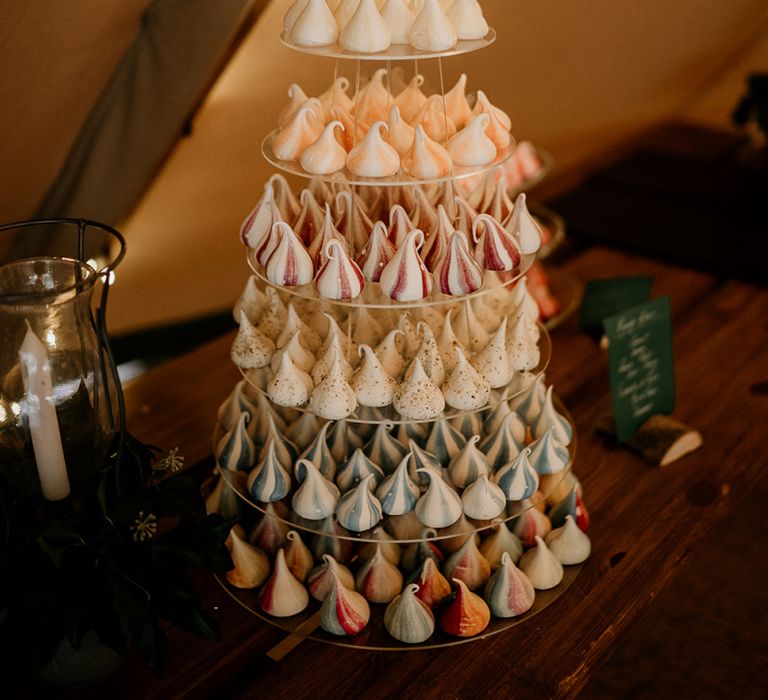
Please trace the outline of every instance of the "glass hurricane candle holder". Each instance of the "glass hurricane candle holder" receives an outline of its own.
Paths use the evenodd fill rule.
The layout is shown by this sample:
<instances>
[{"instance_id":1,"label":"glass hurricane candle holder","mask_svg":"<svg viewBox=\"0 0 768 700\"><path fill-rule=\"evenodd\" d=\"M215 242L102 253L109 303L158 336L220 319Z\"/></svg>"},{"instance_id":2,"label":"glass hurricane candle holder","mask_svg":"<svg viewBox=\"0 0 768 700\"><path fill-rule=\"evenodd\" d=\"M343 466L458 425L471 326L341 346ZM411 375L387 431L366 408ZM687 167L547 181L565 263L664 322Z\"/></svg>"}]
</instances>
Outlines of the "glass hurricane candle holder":
<instances>
[{"instance_id":1,"label":"glass hurricane candle holder","mask_svg":"<svg viewBox=\"0 0 768 700\"><path fill-rule=\"evenodd\" d=\"M22 236L44 234L48 240L55 240L57 249L43 257L0 259L0 460L1 492L16 502L40 494L46 501L60 501L96 481L115 436L123 434L122 392L107 338L105 320L107 294L114 270L125 254L125 242L121 234L108 226L84 220L40 220L0 226L0 252ZM85 251L94 256L85 260Z\"/></svg>"}]
</instances>

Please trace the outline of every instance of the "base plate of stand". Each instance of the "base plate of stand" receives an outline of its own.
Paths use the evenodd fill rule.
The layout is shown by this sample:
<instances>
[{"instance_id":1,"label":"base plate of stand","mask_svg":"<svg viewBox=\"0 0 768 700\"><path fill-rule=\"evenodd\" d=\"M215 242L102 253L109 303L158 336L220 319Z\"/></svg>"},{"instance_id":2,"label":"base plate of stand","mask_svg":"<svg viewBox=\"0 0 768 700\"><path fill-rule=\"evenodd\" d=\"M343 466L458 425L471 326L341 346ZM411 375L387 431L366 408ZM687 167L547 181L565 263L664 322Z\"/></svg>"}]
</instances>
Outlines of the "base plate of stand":
<instances>
[{"instance_id":1,"label":"base plate of stand","mask_svg":"<svg viewBox=\"0 0 768 700\"><path fill-rule=\"evenodd\" d=\"M290 634L320 642L349 648L380 651L419 650L451 646L480 640L505 631L525 622L555 602L573 583L584 565L564 566L564 577L559 585L549 590L536 592L533 607L523 615L508 619L492 617L488 627L479 635L465 638L452 636L444 633L437 624L434 634L422 644L407 644L400 642L387 633L384 624L384 615L386 604L370 604L371 616L369 623L360 633L351 637L339 637L328 633L319 626L319 602L311 600L308 608L298 615L286 618L276 618L265 614L259 607L257 600L258 590L245 590L232 587L224 577L216 576L217 581L231 598L252 614L266 622ZM435 610L437 622L441 611L441 606ZM317 627L307 621L314 617L317 621Z\"/></svg>"}]
</instances>

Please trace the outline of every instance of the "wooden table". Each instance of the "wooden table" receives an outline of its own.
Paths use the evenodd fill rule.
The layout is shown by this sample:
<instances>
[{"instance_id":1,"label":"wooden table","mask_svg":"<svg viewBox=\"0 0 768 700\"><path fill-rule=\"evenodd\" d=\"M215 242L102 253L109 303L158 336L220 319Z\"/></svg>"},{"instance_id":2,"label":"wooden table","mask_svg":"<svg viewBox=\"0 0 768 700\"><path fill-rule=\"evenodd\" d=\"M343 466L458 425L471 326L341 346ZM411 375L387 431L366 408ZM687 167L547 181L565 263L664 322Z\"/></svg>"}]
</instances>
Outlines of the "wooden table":
<instances>
[{"instance_id":1,"label":"wooden table","mask_svg":"<svg viewBox=\"0 0 768 700\"><path fill-rule=\"evenodd\" d=\"M306 640L278 664L264 656L285 634L246 614L209 578L201 578L201 594L220 619L222 638L217 644L172 632L171 659L162 678L154 678L137 658L97 692L132 698L215 697L410 697L573 697L582 689L592 670L609 653L616 640L673 576L693 546L729 514L767 466L764 436L768 407L768 290L600 247L574 252L562 267L582 279L633 274L655 275L654 296L669 294L672 302L678 399L675 416L702 431L705 446L666 469L653 468L630 452L607 443L593 428L609 407L607 355L571 320L553 333L553 358L547 376L574 416L580 439L575 469L583 484L592 522L593 553L572 586L554 604L524 624L485 640L440 650L372 653L345 649ZM140 378L127 388L129 427L139 438L169 449L178 445L190 464L210 463L211 439L216 410L240 376L227 357L231 336L217 340Z\"/></svg>"}]
</instances>

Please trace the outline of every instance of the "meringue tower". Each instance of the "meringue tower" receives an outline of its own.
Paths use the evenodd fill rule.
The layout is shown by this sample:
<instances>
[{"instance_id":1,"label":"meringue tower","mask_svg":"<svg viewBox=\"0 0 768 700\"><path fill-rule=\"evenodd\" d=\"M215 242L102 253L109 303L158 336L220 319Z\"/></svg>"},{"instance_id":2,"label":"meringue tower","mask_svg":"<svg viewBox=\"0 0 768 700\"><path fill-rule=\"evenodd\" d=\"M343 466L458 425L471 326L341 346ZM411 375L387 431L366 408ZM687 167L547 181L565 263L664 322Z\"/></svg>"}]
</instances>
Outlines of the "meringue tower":
<instances>
[{"instance_id":1,"label":"meringue tower","mask_svg":"<svg viewBox=\"0 0 768 700\"><path fill-rule=\"evenodd\" d=\"M572 472L576 436L570 416L543 379L552 347L524 278L542 245L542 227L529 210L523 190L543 176L542 156L530 145L518 147L510 132L512 119L480 89L468 94L465 74L452 86L443 85L443 62L490 46L496 38L476 0L296 0L285 15L282 42L328 69L328 90L311 97L296 83L287 87L288 100L262 145L263 155L276 169L239 232L251 274L233 313L240 327L230 355L244 376L219 410L214 440L218 479L207 507L239 520L235 568L224 587L256 615L290 630L315 615L320 624L309 636L329 642L341 637L370 648L444 644L517 625L519 616L545 606L534 591L567 588L588 555L587 518L580 486ZM418 68L434 62L441 80L431 86ZM355 79L339 74L346 65Z\"/></svg>"}]
</instances>

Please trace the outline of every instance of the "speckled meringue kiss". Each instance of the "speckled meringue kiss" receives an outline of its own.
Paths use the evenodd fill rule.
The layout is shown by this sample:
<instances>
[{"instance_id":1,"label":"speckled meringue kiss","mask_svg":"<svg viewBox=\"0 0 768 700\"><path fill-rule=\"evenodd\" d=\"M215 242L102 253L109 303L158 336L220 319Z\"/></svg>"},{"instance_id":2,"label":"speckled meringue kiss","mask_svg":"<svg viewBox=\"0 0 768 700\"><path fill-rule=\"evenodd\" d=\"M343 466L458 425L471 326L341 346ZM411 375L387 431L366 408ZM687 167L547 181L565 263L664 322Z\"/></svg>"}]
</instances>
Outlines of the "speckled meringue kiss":
<instances>
[{"instance_id":1,"label":"speckled meringue kiss","mask_svg":"<svg viewBox=\"0 0 768 700\"><path fill-rule=\"evenodd\" d=\"M428 605L418 598L415 594L419 589L418 584L411 583L407 586L402 594L398 595L387 607L384 618L385 626L390 635L399 641L410 644L420 643L425 641L434 633L435 623L434 617Z\"/></svg>"},{"instance_id":2,"label":"speckled meringue kiss","mask_svg":"<svg viewBox=\"0 0 768 700\"><path fill-rule=\"evenodd\" d=\"M239 331L231 348L230 357L236 365L242 369L251 369L264 367L269 364L276 347L272 340L249 321L245 312L241 310Z\"/></svg>"},{"instance_id":3,"label":"speckled meringue kiss","mask_svg":"<svg viewBox=\"0 0 768 700\"><path fill-rule=\"evenodd\" d=\"M277 459L275 451L275 442L271 441L266 455L250 473L247 482L247 490L256 501L263 502L272 502L279 501L287 495L291 487L291 480L290 475Z\"/></svg>"},{"instance_id":4,"label":"speckled meringue kiss","mask_svg":"<svg viewBox=\"0 0 768 700\"><path fill-rule=\"evenodd\" d=\"M504 552L501 556L500 566L486 585L484 596L493 615L502 618L508 618L518 616L528 611L533 605L535 598L534 587L527 575L516 567L508 553Z\"/></svg>"},{"instance_id":5,"label":"speckled meringue kiss","mask_svg":"<svg viewBox=\"0 0 768 700\"><path fill-rule=\"evenodd\" d=\"M578 526L573 516L569 514L565 519L565 525L551 531L545 538L545 542L550 551L562 565L575 565L584 562L589 556L591 552L591 543L589 538Z\"/></svg>"},{"instance_id":6,"label":"speckled meringue kiss","mask_svg":"<svg viewBox=\"0 0 768 700\"><path fill-rule=\"evenodd\" d=\"M347 589L335 574L333 574L334 584L323 602L320 612L320 624L325 631L340 636L353 636L362 630L367 624L370 617L370 609L367 602L363 596L353 590Z\"/></svg>"},{"instance_id":7,"label":"speckled meringue kiss","mask_svg":"<svg viewBox=\"0 0 768 700\"><path fill-rule=\"evenodd\" d=\"M400 350L402 346L404 333L399 329L392 329L386 336L375 348L375 352L385 371L392 377L397 378L402 374L405 362Z\"/></svg>"},{"instance_id":8,"label":"speckled meringue kiss","mask_svg":"<svg viewBox=\"0 0 768 700\"><path fill-rule=\"evenodd\" d=\"M442 413L445 407L445 400L442 392L430 379L427 375L420 360L416 357L406 374L406 378L398 387L393 396L393 406L403 418L414 420L425 420L434 418Z\"/></svg>"},{"instance_id":9,"label":"speckled meringue kiss","mask_svg":"<svg viewBox=\"0 0 768 700\"><path fill-rule=\"evenodd\" d=\"M267 385L267 393L272 401L279 406L294 407L304 405L309 400L314 384L310 376L296 365L288 352L282 355L279 368Z\"/></svg>"},{"instance_id":10,"label":"speckled meringue kiss","mask_svg":"<svg viewBox=\"0 0 768 700\"><path fill-rule=\"evenodd\" d=\"M408 472L408 465L411 452L408 453L393 472L383 480L376 490L376 494L381 503L383 512L389 515L401 515L413 509L419 497L420 493L418 486L410 479Z\"/></svg>"},{"instance_id":11,"label":"speckled meringue kiss","mask_svg":"<svg viewBox=\"0 0 768 700\"><path fill-rule=\"evenodd\" d=\"M483 271L476 261L472 258L467 247L466 239L463 233L454 230L450 237L447 248L444 254L434 267L435 282L442 293L453 296L461 296L470 294L482 288L483 284Z\"/></svg>"},{"instance_id":12,"label":"speckled meringue kiss","mask_svg":"<svg viewBox=\"0 0 768 700\"><path fill-rule=\"evenodd\" d=\"M330 515L334 512L340 493L338 488L321 474L317 467L311 462L302 459L298 462L297 467L301 466L304 471L304 479L299 488L293 496L292 501L293 510L301 517L310 520L320 520Z\"/></svg>"},{"instance_id":13,"label":"speckled meringue kiss","mask_svg":"<svg viewBox=\"0 0 768 700\"><path fill-rule=\"evenodd\" d=\"M555 587L561 582L564 574L562 565L549 549L541 537L536 536L536 547L523 554L519 563L519 567L528 577L536 590L547 590Z\"/></svg>"},{"instance_id":14,"label":"speckled meringue kiss","mask_svg":"<svg viewBox=\"0 0 768 700\"><path fill-rule=\"evenodd\" d=\"M473 238L476 242L475 251L475 256L479 264L486 270L501 271L510 271L515 270L520 266L521 258L521 251L516 239L498 222L492 217L486 214L479 214L474 220L472 227Z\"/></svg>"},{"instance_id":15,"label":"speckled meringue kiss","mask_svg":"<svg viewBox=\"0 0 768 700\"><path fill-rule=\"evenodd\" d=\"M529 461L531 451L529 447L524 447L513 460L504 465L496 472L494 479L509 501L521 501L532 497L535 493L539 483L539 478Z\"/></svg>"},{"instance_id":16,"label":"speckled meringue kiss","mask_svg":"<svg viewBox=\"0 0 768 700\"><path fill-rule=\"evenodd\" d=\"M358 352L362 358L360 366L353 376L350 384L355 393L359 405L371 407L383 407L391 404L398 386L397 381L387 373L375 353L368 345L363 344L359 346Z\"/></svg>"},{"instance_id":17,"label":"speckled meringue kiss","mask_svg":"<svg viewBox=\"0 0 768 700\"><path fill-rule=\"evenodd\" d=\"M355 411L357 402L354 391L346 379L338 352L334 350L332 363L327 374L315 387L312 392L309 405L313 413L322 418L330 420L337 420L345 418Z\"/></svg>"},{"instance_id":18,"label":"speckled meringue kiss","mask_svg":"<svg viewBox=\"0 0 768 700\"><path fill-rule=\"evenodd\" d=\"M350 300L359 296L363 289L364 283L362 272L355 262L349 257L344 246L337 240L331 239L325 244L324 251L325 261L315 277L315 287L322 297L335 300Z\"/></svg>"},{"instance_id":19,"label":"speckled meringue kiss","mask_svg":"<svg viewBox=\"0 0 768 700\"><path fill-rule=\"evenodd\" d=\"M438 349L446 372L451 372L455 368L456 362L456 348L461 349L467 355L466 349L454 332L452 318L454 309L451 309L445 316L444 324L438 342Z\"/></svg>"},{"instance_id":20,"label":"speckled meringue kiss","mask_svg":"<svg viewBox=\"0 0 768 700\"><path fill-rule=\"evenodd\" d=\"M443 393L447 404L459 410L474 410L482 408L487 404L490 397L491 388L487 380L473 368L460 348L456 348L456 366L443 387Z\"/></svg>"},{"instance_id":21,"label":"speckled meringue kiss","mask_svg":"<svg viewBox=\"0 0 768 700\"><path fill-rule=\"evenodd\" d=\"M283 222L277 222L274 229L279 235L279 241L276 247L267 260L265 267L266 276L274 285L290 287L303 285L311 282L314 275L314 267L311 257L289 225Z\"/></svg>"},{"instance_id":22,"label":"speckled meringue kiss","mask_svg":"<svg viewBox=\"0 0 768 700\"><path fill-rule=\"evenodd\" d=\"M420 337L420 342L414 357L419 359L427 375L436 386L441 386L445 378L445 373L443 365L435 338L431 328L427 323L420 321L417 325L417 331Z\"/></svg>"},{"instance_id":23,"label":"speckled meringue kiss","mask_svg":"<svg viewBox=\"0 0 768 700\"><path fill-rule=\"evenodd\" d=\"M488 382L492 388L498 388L505 387L511 382L515 375L515 371L509 359L506 342L507 324L507 317L504 316L501 323L488 344L472 359L472 365Z\"/></svg>"},{"instance_id":24,"label":"speckled meringue kiss","mask_svg":"<svg viewBox=\"0 0 768 700\"><path fill-rule=\"evenodd\" d=\"M379 282L384 293L396 301L418 301L428 296L432 288L432 279L430 274L419 255L418 249L424 244L424 233L419 229L414 229L407 236L400 247L382 271Z\"/></svg>"},{"instance_id":25,"label":"speckled meringue kiss","mask_svg":"<svg viewBox=\"0 0 768 700\"><path fill-rule=\"evenodd\" d=\"M445 632L454 636L469 637L479 634L486 628L490 621L490 609L479 595L471 592L464 582L459 579L454 579L457 589L456 596L440 617L440 626Z\"/></svg>"},{"instance_id":26,"label":"speckled meringue kiss","mask_svg":"<svg viewBox=\"0 0 768 700\"><path fill-rule=\"evenodd\" d=\"M526 198L525 193L521 193L517 197L513 211L506 223L505 227L509 232L517 241L522 252L526 254L532 254L537 252L541 246L542 238L542 234L540 226L531 215L527 207Z\"/></svg>"},{"instance_id":27,"label":"speckled meringue kiss","mask_svg":"<svg viewBox=\"0 0 768 700\"><path fill-rule=\"evenodd\" d=\"M258 599L259 605L264 612L275 617L288 617L297 614L306 608L309 598L307 591L301 583L292 574L287 566L283 549L279 549L277 554L274 569L270 577L259 592Z\"/></svg>"},{"instance_id":28,"label":"speckled meringue kiss","mask_svg":"<svg viewBox=\"0 0 768 700\"><path fill-rule=\"evenodd\" d=\"M413 509L421 522L428 527L439 528L447 527L456 522L462 516L462 506L460 497L442 478L442 473L432 468L427 467L423 469L429 477L430 482L425 493L419 499Z\"/></svg>"},{"instance_id":29,"label":"speckled meringue kiss","mask_svg":"<svg viewBox=\"0 0 768 700\"><path fill-rule=\"evenodd\" d=\"M403 577L398 568L383 555L381 548L377 546L374 556L362 564L356 577L356 588L368 601L376 603L388 603L401 593L403 585Z\"/></svg>"},{"instance_id":30,"label":"speckled meringue kiss","mask_svg":"<svg viewBox=\"0 0 768 700\"><path fill-rule=\"evenodd\" d=\"M234 566L226 575L228 582L235 587L245 589L252 589L262 584L269 577L270 565L267 556L259 549L251 545L242 538L240 530L237 526L231 530L225 543L232 559Z\"/></svg>"},{"instance_id":31,"label":"speckled meringue kiss","mask_svg":"<svg viewBox=\"0 0 768 700\"><path fill-rule=\"evenodd\" d=\"M343 586L350 589L354 589L354 578L350 570L344 565L338 562L334 557L329 554L322 554L323 563L312 569L307 578L307 587L312 598L319 601L323 601L330 592L334 584L334 575L340 580Z\"/></svg>"},{"instance_id":32,"label":"speckled meringue kiss","mask_svg":"<svg viewBox=\"0 0 768 700\"><path fill-rule=\"evenodd\" d=\"M315 362L314 354L305 345L302 341L303 332L299 327L289 339L280 346L271 359L270 366L273 371L277 371L280 367L283 355L288 354L295 365L304 372L309 372L312 368Z\"/></svg>"}]
</instances>

